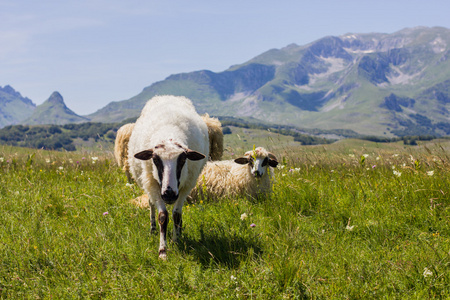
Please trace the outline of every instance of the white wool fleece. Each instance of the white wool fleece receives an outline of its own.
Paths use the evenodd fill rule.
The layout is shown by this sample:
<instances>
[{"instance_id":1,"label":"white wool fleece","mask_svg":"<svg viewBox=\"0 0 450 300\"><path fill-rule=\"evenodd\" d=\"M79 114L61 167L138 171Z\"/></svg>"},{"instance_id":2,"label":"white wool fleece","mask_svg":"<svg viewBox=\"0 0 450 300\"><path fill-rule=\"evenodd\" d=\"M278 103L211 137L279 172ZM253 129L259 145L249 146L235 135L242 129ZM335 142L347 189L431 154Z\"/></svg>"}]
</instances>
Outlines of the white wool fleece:
<instances>
[{"instance_id":1,"label":"white wool fleece","mask_svg":"<svg viewBox=\"0 0 450 300\"><path fill-rule=\"evenodd\" d=\"M184 97L170 96L156 96L147 102L141 113L141 115L136 122L130 138L128 150L130 171L137 182L151 197L150 201L155 201L160 194L160 190L158 180L154 175L152 160L143 161L135 158L134 155L144 150L153 149L159 144L176 142L182 146L201 153L208 157L209 153L208 129L205 123L197 113L190 100ZM206 162L206 159L198 161L187 160L180 180L179 192L180 198L188 195L191 189L195 186L197 178ZM172 147L168 147L168 152L164 153L165 156L175 155L179 154L179 150L172 150Z\"/></svg>"}]
</instances>

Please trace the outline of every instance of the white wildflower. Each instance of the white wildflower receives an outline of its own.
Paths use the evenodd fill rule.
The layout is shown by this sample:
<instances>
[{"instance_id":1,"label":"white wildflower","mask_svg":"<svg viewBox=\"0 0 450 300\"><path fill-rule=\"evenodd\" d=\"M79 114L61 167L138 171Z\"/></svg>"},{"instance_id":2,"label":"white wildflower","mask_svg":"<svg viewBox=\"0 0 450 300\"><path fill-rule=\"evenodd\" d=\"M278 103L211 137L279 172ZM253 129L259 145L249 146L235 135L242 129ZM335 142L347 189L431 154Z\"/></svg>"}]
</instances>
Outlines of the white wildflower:
<instances>
[{"instance_id":1,"label":"white wildflower","mask_svg":"<svg viewBox=\"0 0 450 300\"><path fill-rule=\"evenodd\" d=\"M98 159L98 157L91 157L93 165L94 164L95 164Z\"/></svg>"},{"instance_id":2,"label":"white wildflower","mask_svg":"<svg viewBox=\"0 0 450 300\"><path fill-rule=\"evenodd\" d=\"M349 154L349 158L350 157L354 158L356 156L353 154Z\"/></svg>"},{"instance_id":3,"label":"white wildflower","mask_svg":"<svg viewBox=\"0 0 450 300\"><path fill-rule=\"evenodd\" d=\"M430 270L426 267L424 269L423 276L425 277L429 277L433 275L432 271Z\"/></svg>"},{"instance_id":4,"label":"white wildflower","mask_svg":"<svg viewBox=\"0 0 450 300\"><path fill-rule=\"evenodd\" d=\"M381 159L380 155L379 157L378 155L376 158L377 161Z\"/></svg>"},{"instance_id":5,"label":"white wildflower","mask_svg":"<svg viewBox=\"0 0 450 300\"><path fill-rule=\"evenodd\" d=\"M126 183L126 187L133 187L133 184L129 183Z\"/></svg>"},{"instance_id":6,"label":"white wildflower","mask_svg":"<svg viewBox=\"0 0 450 300\"><path fill-rule=\"evenodd\" d=\"M285 165L278 164L280 165L276 166L278 167L276 168L280 170L285 168Z\"/></svg>"},{"instance_id":7,"label":"white wildflower","mask_svg":"<svg viewBox=\"0 0 450 300\"><path fill-rule=\"evenodd\" d=\"M400 177L402 173L398 171L394 170L393 173L395 175L398 177Z\"/></svg>"},{"instance_id":8,"label":"white wildflower","mask_svg":"<svg viewBox=\"0 0 450 300\"><path fill-rule=\"evenodd\" d=\"M244 214L241 214L240 219L243 220L244 220L248 217L246 213L242 213Z\"/></svg>"},{"instance_id":9,"label":"white wildflower","mask_svg":"<svg viewBox=\"0 0 450 300\"><path fill-rule=\"evenodd\" d=\"M19 195L21 193L19 191L15 191L14 193L15 195Z\"/></svg>"},{"instance_id":10,"label":"white wildflower","mask_svg":"<svg viewBox=\"0 0 450 300\"><path fill-rule=\"evenodd\" d=\"M434 175L434 171L432 170L433 171L428 171L426 172L428 176L433 176Z\"/></svg>"},{"instance_id":11,"label":"white wildflower","mask_svg":"<svg viewBox=\"0 0 450 300\"><path fill-rule=\"evenodd\" d=\"M231 275L230 278L232 281L236 281L237 279L235 276Z\"/></svg>"},{"instance_id":12,"label":"white wildflower","mask_svg":"<svg viewBox=\"0 0 450 300\"><path fill-rule=\"evenodd\" d=\"M47 158L45 161L47 162L45 163L50 163L51 161L51 160Z\"/></svg>"},{"instance_id":13,"label":"white wildflower","mask_svg":"<svg viewBox=\"0 0 450 300\"><path fill-rule=\"evenodd\" d=\"M400 156L398 155L400 154L394 154L391 156L396 157Z\"/></svg>"},{"instance_id":14,"label":"white wildflower","mask_svg":"<svg viewBox=\"0 0 450 300\"><path fill-rule=\"evenodd\" d=\"M63 170L64 169L62 165L61 167L60 165L59 170Z\"/></svg>"},{"instance_id":15,"label":"white wildflower","mask_svg":"<svg viewBox=\"0 0 450 300\"><path fill-rule=\"evenodd\" d=\"M4 158L2 157L0 157L0 162L4 162Z\"/></svg>"},{"instance_id":16,"label":"white wildflower","mask_svg":"<svg viewBox=\"0 0 450 300\"><path fill-rule=\"evenodd\" d=\"M346 230L351 231L352 231L355 226L356 225L349 226L351 225L347 225L346 228Z\"/></svg>"},{"instance_id":17,"label":"white wildflower","mask_svg":"<svg viewBox=\"0 0 450 300\"><path fill-rule=\"evenodd\" d=\"M363 154L363 157L367 158L369 155L367 154Z\"/></svg>"}]
</instances>

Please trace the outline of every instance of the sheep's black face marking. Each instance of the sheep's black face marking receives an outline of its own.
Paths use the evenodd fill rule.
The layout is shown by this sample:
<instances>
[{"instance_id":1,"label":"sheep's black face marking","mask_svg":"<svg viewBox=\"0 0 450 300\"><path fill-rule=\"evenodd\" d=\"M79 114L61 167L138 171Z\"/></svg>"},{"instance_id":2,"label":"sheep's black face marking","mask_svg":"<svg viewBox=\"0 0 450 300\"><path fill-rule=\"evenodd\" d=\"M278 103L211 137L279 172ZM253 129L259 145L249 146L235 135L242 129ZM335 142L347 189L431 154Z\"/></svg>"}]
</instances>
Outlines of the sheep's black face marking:
<instances>
[{"instance_id":1,"label":"sheep's black face marking","mask_svg":"<svg viewBox=\"0 0 450 300\"><path fill-rule=\"evenodd\" d=\"M262 165L262 167L265 167L269 162L269 158L267 157L263 160Z\"/></svg>"},{"instance_id":2,"label":"sheep's black face marking","mask_svg":"<svg viewBox=\"0 0 450 300\"><path fill-rule=\"evenodd\" d=\"M152 158L153 158L153 162L157 169L158 172L158 176L161 183L163 179L163 175L164 167L162 161L158 155L154 154Z\"/></svg>"},{"instance_id":3,"label":"sheep's black face marking","mask_svg":"<svg viewBox=\"0 0 450 300\"><path fill-rule=\"evenodd\" d=\"M181 172L185 164L187 158L187 154L185 153L181 153L178 158L177 161L177 166L176 170L177 182L179 188L180 182Z\"/></svg>"}]
</instances>

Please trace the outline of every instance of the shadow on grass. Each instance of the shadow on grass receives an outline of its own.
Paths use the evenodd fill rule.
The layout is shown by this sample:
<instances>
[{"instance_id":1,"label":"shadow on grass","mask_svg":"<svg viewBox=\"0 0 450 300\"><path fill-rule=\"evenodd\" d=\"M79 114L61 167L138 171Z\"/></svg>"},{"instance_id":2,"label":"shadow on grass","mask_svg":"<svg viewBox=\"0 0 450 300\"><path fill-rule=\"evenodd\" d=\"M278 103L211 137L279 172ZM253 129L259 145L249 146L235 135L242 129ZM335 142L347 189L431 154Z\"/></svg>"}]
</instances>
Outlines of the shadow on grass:
<instances>
[{"instance_id":1,"label":"shadow on grass","mask_svg":"<svg viewBox=\"0 0 450 300\"><path fill-rule=\"evenodd\" d=\"M238 268L242 260L254 259L262 253L262 248L256 237L243 237L236 234L225 233L224 231L216 228L208 230L199 227L200 239L195 239L185 234L178 243L179 250L193 256L204 267L209 267L212 265L217 264L231 269Z\"/></svg>"}]
</instances>

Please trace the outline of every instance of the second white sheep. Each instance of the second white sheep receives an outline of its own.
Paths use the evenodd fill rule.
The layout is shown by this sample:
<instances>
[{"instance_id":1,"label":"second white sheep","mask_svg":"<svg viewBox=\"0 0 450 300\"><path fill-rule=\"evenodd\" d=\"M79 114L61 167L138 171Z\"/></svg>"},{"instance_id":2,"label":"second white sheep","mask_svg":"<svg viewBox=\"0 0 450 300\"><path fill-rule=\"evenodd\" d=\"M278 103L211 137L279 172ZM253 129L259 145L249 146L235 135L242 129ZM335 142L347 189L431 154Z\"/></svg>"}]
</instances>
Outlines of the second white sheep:
<instances>
[{"instance_id":1,"label":"second white sheep","mask_svg":"<svg viewBox=\"0 0 450 300\"><path fill-rule=\"evenodd\" d=\"M194 202L200 199L213 199L221 197L228 197L243 196L255 198L266 196L272 190L273 170L278 164L276 156L261 146L253 150L246 152L243 157L232 160L219 161L207 163L199 177L196 186L192 191L190 197Z\"/></svg>"}]
</instances>

